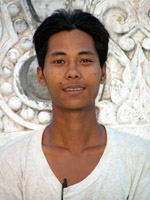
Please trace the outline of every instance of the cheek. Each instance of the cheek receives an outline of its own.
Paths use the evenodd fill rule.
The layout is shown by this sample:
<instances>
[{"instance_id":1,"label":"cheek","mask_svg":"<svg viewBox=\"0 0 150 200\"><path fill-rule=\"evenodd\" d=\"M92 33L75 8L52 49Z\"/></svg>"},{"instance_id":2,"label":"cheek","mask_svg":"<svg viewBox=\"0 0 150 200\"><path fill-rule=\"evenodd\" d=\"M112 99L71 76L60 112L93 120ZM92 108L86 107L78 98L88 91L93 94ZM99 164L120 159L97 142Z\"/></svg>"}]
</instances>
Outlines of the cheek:
<instances>
[{"instance_id":1,"label":"cheek","mask_svg":"<svg viewBox=\"0 0 150 200\"><path fill-rule=\"evenodd\" d=\"M97 95L99 90L101 78L101 74L100 70L96 70L92 73L91 74L91 82L90 86L91 84L90 90L91 88L91 92L94 96L92 97L96 98Z\"/></svg>"},{"instance_id":2,"label":"cheek","mask_svg":"<svg viewBox=\"0 0 150 200\"><path fill-rule=\"evenodd\" d=\"M99 69L95 69L92 73L91 71L91 76L94 82L99 84L101 79L101 70Z\"/></svg>"},{"instance_id":3,"label":"cheek","mask_svg":"<svg viewBox=\"0 0 150 200\"><path fill-rule=\"evenodd\" d=\"M62 72L61 74L60 70L52 69L48 68L50 69L45 69L44 74L46 80L47 86L49 90L49 91L56 90L57 90L57 86L61 85L62 83Z\"/></svg>"}]
</instances>

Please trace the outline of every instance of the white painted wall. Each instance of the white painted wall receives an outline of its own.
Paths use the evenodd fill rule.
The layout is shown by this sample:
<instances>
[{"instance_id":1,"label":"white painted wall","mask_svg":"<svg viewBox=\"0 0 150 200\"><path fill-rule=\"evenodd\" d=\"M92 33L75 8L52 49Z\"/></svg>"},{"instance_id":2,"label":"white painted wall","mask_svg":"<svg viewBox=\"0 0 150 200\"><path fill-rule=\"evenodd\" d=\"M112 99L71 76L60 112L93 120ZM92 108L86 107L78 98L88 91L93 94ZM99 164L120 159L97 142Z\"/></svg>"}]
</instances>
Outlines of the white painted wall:
<instances>
[{"instance_id":1,"label":"white painted wall","mask_svg":"<svg viewBox=\"0 0 150 200\"><path fill-rule=\"evenodd\" d=\"M119 129L144 138L150 141L150 4L149 0L94 0L57 0L53 1L47 0L42 1L38 0L32 0L34 7L41 20L42 20L56 9L61 8L80 8L89 11L99 18L105 25L111 36L109 47L109 54L107 64L107 79L101 101L100 102L101 90L96 102L98 113L98 121L106 125L118 128ZM32 36L36 28L35 24L25 0L0 0L0 143L3 144L10 138L23 134L33 129L36 129L47 124L51 120L52 115L50 98L46 90L41 89L36 77L36 65L35 53L32 44Z\"/></svg>"}]
</instances>

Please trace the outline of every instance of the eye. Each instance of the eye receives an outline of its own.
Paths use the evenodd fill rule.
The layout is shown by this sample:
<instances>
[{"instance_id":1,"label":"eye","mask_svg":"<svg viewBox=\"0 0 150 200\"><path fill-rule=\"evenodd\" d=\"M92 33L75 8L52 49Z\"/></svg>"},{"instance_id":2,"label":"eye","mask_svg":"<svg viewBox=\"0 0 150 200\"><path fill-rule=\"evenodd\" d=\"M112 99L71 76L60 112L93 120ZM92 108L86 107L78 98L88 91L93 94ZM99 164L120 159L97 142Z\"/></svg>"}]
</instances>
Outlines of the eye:
<instances>
[{"instance_id":1,"label":"eye","mask_svg":"<svg viewBox=\"0 0 150 200\"><path fill-rule=\"evenodd\" d=\"M83 59L82 58L81 63L91 63L93 61L90 59Z\"/></svg>"},{"instance_id":2,"label":"eye","mask_svg":"<svg viewBox=\"0 0 150 200\"><path fill-rule=\"evenodd\" d=\"M53 61L53 63L58 64L64 64L65 62L66 61L60 59L58 60Z\"/></svg>"}]
</instances>

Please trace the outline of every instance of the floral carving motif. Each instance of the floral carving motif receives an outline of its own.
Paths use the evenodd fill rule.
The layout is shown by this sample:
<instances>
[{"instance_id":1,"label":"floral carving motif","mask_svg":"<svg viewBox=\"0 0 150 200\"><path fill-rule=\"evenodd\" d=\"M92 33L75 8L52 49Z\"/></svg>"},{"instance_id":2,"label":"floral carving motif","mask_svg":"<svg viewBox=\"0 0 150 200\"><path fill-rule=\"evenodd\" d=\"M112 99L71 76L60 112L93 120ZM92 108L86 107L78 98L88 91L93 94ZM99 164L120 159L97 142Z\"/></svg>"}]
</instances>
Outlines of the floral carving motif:
<instances>
[{"instance_id":1,"label":"floral carving motif","mask_svg":"<svg viewBox=\"0 0 150 200\"><path fill-rule=\"evenodd\" d=\"M120 64L122 68L122 72L119 76L111 74L110 78L109 90L112 103L116 105L116 119L118 124L139 124L143 123L145 124L150 122L150 111L149 107L150 103L150 89L149 80L150 62L148 58L150 47L150 18L149 14L150 10L150 6L149 1L141 1L139 8L135 9L131 2L122 0L116 1L112 1L104 0L96 3L94 8L93 13L99 17L110 31L111 38L110 42L109 55L113 56ZM109 68L111 73L111 66L113 62L109 62ZM102 122L105 123L109 123L105 117ZM100 102L98 106L101 106L102 102ZM105 100L105 94L103 98Z\"/></svg>"}]
</instances>

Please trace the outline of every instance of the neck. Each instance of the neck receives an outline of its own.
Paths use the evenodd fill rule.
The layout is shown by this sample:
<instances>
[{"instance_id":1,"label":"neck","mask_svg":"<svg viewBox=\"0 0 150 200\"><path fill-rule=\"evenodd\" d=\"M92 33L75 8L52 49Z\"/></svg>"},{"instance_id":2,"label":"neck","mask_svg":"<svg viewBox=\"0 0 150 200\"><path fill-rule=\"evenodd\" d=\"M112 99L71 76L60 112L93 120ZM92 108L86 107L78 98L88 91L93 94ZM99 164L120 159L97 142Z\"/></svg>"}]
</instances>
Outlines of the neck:
<instances>
[{"instance_id":1,"label":"neck","mask_svg":"<svg viewBox=\"0 0 150 200\"><path fill-rule=\"evenodd\" d=\"M47 140L44 141L48 141L53 145L64 147L69 149L73 151L78 150L82 150L91 146L99 144L100 138L104 138L104 131L103 127L98 124L96 118L95 107L93 106L90 107L82 110L60 110L62 109L53 108L53 120L52 122L46 129Z\"/></svg>"}]
</instances>

